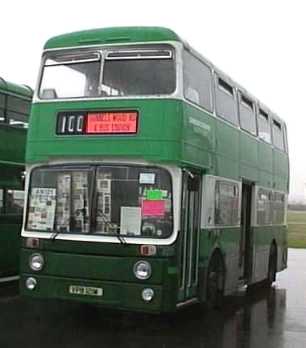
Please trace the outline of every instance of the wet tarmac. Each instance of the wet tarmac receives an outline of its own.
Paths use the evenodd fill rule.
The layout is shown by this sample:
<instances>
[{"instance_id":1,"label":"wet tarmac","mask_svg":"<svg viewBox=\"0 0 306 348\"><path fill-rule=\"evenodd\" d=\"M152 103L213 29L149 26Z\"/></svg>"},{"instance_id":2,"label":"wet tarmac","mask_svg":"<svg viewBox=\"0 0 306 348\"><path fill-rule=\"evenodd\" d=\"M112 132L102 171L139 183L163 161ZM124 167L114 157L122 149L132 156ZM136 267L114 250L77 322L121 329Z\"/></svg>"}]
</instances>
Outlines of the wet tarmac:
<instances>
[{"instance_id":1,"label":"wet tarmac","mask_svg":"<svg viewBox=\"0 0 306 348\"><path fill-rule=\"evenodd\" d=\"M273 288L269 291L262 289L255 289L248 294L242 293L229 299L222 311L207 311L201 310L197 307L182 311L174 315L162 317L109 311L99 308L71 303L55 302L37 302L21 299L18 295L18 289L17 284L0 284L0 347L60 348L65 347L69 348L116 347L132 348L143 347L147 348L168 347L230 348L251 347L269 348L296 347L301 348L306 347L306 251L291 249L289 253L289 268L278 275L277 280Z\"/></svg>"}]
</instances>

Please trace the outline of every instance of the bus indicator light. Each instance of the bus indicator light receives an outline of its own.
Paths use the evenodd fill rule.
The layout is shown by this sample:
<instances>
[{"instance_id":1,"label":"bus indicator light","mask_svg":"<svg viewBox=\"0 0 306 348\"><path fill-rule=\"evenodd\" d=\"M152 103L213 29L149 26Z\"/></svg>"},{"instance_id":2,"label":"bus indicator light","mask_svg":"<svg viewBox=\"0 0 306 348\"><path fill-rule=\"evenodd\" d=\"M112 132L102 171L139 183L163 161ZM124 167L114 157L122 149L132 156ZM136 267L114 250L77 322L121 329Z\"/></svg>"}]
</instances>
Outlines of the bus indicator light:
<instances>
[{"instance_id":1,"label":"bus indicator light","mask_svg":"<svg viewBox=\"0 0 306 348\"><path fill-rule=\"evenodd\" d=\"M88 113L87 118L85 133L88 134L135 134L137 131L138 113L134 111L130 112L108 112Z\"/></svg>"},{"instance_id":2,"label":"bus indicator light","mask_svg":"<svg viewBox=\"0 0 306 348\"><path fill-rule=\"evenodd\" d=\"M151 256L156 255L156 246L154 245L141 245L140 248L140 254L143 256Z\"/></svg>"},{"instance_id":3,"label":"bus indicator light","mask_svg":"<svg viewBox=\"0 0 306 348\"><path fill-rule=\"evenodd\" d=\"M37 238L27 238L26 241L26 247L29 248L39 248L40 244L40 240Z\"/></svg>"}]
</instances>

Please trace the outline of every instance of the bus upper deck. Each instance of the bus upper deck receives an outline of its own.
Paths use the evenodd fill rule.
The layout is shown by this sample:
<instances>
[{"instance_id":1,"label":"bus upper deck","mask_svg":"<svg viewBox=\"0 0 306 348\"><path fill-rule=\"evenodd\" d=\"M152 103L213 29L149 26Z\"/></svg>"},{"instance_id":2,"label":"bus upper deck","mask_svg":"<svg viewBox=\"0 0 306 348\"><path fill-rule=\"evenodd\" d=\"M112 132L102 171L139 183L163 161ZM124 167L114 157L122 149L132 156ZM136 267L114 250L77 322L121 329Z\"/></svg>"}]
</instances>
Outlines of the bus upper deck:
<instances>
[{"instance_id":1,"label":"bus upper deck","mask_svg":"<svg viewBox=\"0 0 306 348\"><path fill-rule=\"evenodd\" d=\"M208 173L228 176L227 161L235 162L230 177L249 176L265 185L273 185L275 189L288 189L288 170L286 128L284 122L267 108L179 39L173 32L159 28L113 28L64 35L47 41L43 57L42 72L34 100L32 125L30 131L27 152L27 163L43 161L58 156L119 156L166 162L173 162L205 168ZM260 174L261 169L272 174L268 182ZM247 167L255 167L251 174Z\"/></svg>"}]
</instances>

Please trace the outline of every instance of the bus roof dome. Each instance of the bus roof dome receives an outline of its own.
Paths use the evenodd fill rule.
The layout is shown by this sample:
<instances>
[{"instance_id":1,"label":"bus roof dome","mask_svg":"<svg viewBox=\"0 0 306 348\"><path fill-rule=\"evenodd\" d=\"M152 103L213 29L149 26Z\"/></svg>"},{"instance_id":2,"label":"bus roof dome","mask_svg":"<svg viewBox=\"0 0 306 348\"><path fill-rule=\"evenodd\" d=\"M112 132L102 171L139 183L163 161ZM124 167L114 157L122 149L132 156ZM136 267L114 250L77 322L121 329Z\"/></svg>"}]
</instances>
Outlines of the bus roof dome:
<instances>
[{"instance_id":1,"label":"bus roof dome","mask_svg":"<svg viewBox=\"0 0 306 348\"><path fill-rule=\"evenodd\" d=\"M1 77L0 78L0 91L5 92L9 92L29 97L32 97L33 91L29 86L23 85L18 85L14 83L6 81L6 80Z\"/></svg>"},{"instance_id":2,"label":"bus roof dome","mask_svg":"<svg viewBox=\"0 0 306 348\"><path fill-rule=\"evenodd\" d=\"M137 42L166 41L182 41L176 33L169 29L161 27L111 27L109 28L104 28L81 31L65 34L51 38L45 43L44 49L62 48L67 47L72 47L92 45Z\"/></svg>"}]
</instances>

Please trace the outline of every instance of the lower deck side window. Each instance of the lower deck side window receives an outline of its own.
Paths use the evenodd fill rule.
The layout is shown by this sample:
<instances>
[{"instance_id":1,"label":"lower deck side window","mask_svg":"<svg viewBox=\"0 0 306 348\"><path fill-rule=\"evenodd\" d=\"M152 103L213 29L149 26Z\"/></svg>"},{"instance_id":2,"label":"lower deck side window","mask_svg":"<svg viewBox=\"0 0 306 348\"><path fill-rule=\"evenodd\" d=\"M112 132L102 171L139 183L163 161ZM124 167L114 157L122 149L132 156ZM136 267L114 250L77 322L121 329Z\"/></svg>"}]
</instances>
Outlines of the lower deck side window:
<instances>
[{"instance_id":1,"label":"lower deck side window","mask_svg":"<svg viewBox=\"0 0 306 348\"><path fill-rule=\"evenodd\" d=\"M284 224L285 220L286 204L286 197L284 193L269 191L271 190L260 188L257 193L257 201L256 205L257 215L257 225L269 225L273 224L277 225Z\"/></svg>"},{"instance_id":2,"label":"lower deck side window","mask_svg":"<svg viewBox=\"0 0 306 348\"><path fill-rule=\"evenodd\" d=\"M20 190L2 189L0 189L0 211L1 215L22 215L23 211L24 199L24 191Z\"/></svg>"},{"instance_id":3,"label":"lower deck side window","mask_svg":"<svg viewBox=\"0 0 306 348\"><path fill-rule=\"evenodd\" d=\"M228 225L229 226L234 226L239 224L240 215L239 208L239 188L238 184L230 182L221 181L217 181L215 188L215 224L224 226Z\"/></svg>"}]
</instances>

